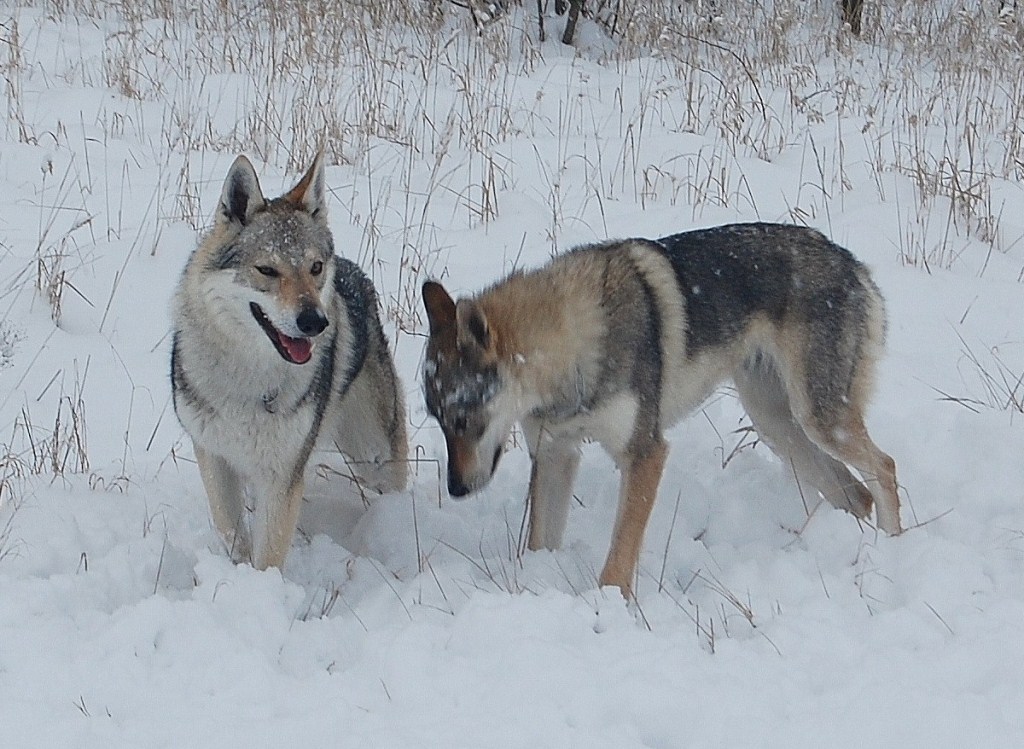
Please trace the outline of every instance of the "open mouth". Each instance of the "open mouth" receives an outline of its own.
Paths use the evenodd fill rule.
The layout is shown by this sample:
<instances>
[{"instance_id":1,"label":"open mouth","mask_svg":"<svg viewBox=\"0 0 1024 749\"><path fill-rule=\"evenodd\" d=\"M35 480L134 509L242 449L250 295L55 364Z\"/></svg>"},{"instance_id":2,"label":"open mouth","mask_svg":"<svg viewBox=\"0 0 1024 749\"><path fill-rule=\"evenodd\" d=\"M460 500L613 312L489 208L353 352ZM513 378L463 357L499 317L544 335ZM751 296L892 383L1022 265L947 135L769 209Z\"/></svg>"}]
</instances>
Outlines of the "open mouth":
<instances>
[{"instance_id":1,"label":"open mouth","mask_svg":"<svg viewBox=\"0 0 1024 749\"><path fill-rule=\"evenodd\" d=\"M311 359L313 346L310 338L294 338L286 335L277 329L259 305L254 302L250 302L250 309L254 318L266 333L268 337L280 355L287 361L294 364L305 364Z\"/></svg>"}]
</instances>

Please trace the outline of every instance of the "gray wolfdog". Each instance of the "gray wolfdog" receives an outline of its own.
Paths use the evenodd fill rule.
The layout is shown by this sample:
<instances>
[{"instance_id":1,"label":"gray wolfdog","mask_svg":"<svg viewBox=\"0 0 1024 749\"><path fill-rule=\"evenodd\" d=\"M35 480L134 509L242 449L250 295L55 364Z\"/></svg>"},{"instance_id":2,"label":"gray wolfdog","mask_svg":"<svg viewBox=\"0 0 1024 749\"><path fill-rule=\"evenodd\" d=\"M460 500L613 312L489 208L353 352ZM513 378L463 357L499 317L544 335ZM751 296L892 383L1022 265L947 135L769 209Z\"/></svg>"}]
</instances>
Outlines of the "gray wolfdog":
<instances>
[{"instance_id":1,"label":"gray wolfdog","mask_svg":"<svg viewBox=\"0 0 1024 749\"><path fill-rule=\"evenodd\" d=\"M663 431L697 408L719 384L730 377L760 437L793 468L802 485L819 491L831 504L864 518L876 506L878 526L889 534L901 533L894 461L871 441L863 420L874 367L883 345L886 324L883 300L864 265L814 229L756 222L692 231L657 240L631 239L578 247L538 270L515 273L472 298L453 300L439 283L427 281L422 291L430 327L423 378L427 408L443 428L448 454L448 492L458 497L486 486L495 470L512 426L521 422L532 462L529 490L529 549L555 549L561 544L582 440L597 440L613 457L622 474L617 518L600 584L617 586L629 598L646 526L668 453Z\"/></svg>"},{"instance_id":2,"label":"gray wolfdog","mask_svg":"<svg viewBox=\"0 0 1024 749\"><path fill-rule=\"evenodd\" d=\"M336 256L326 217L324 175L320 155L295 187L280 198L265 200L250 161L239 155L226 177L213 229L190 257L176 292L171 377L175 411L191 438L215 524L235 561L249 561L259 569L282 566L294 534L303 495L305 469L313 448L338 448L351 459L356 476L378 491L395 491L405 486L407 448L404 401L378 315L378 302L372 283L354 263Z\"/></svg>"}]
</instances>

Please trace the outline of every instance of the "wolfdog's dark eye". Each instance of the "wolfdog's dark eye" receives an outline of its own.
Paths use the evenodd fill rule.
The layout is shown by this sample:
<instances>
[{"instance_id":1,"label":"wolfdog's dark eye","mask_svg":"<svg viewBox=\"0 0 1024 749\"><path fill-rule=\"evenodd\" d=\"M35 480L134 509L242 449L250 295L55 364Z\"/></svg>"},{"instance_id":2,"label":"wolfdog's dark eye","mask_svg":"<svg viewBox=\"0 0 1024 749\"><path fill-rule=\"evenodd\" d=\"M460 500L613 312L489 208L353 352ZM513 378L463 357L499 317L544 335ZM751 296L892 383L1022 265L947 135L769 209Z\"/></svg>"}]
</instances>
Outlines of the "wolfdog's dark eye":
<instances>
[{"instance_id":1,"label":"wolfdog's dark eye","mask_svg":"<svg viewBox=\"0 0 1024 749\"><path fill-rule=\"evenodd\" d=\"M267 277L278 277L279 273L276 269L270 266L255 266L256 270L261 274Z\"/></svg>"},{"instance_id":2,"label":"wolfdog's dark eye","mask_svg":"<svg viewBox=\"0 0 1024 749\"><path fill-rule=\"evenodd\" d=\"M321 274L323 270L323 263L320 261L315 261L312 266L310 271L313 276L317 276Z\"/></svg>"},{"instance_id":3,"label":"wolfdog's dark eye","mask_svg":"<svg viewBox=\"0 0 1024 749\"><path fill-rule=\"evenodd\" d=\"M452 423L452 429L457 435L461 435L465 433L467 426L467 419L463 416L457 416Z\"/></svg>"}]
</instances>

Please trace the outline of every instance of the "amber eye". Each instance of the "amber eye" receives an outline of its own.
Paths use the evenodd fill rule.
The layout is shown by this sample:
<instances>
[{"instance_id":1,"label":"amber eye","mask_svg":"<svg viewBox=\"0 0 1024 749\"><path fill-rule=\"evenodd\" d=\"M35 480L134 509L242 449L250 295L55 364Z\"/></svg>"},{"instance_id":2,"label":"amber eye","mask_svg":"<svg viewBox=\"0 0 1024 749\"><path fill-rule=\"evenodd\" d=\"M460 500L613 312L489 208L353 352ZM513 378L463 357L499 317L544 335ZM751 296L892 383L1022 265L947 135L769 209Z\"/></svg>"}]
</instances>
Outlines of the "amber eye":
<instances>
[{"instance_id":1,"label":"amber eye","mask_svg":"<svg viewBox=\"0 0 1024 749\"><path fill-rule=\"evenodd\" d=\"M270 266L256 266L257 271L264 276L272 278L277 277L281 274L274 268Z\"/></svg>"},{"instance_id":2,"label":"amber eye","mask_svg":"<svg viewBox=\"0 0 1024 749\"><path fill-rule=\"evenodd\" d=\"M312 266L310 271L313 276L317 276L321 274L323 270L323 263L320 261L315 261Z\"/></svg>"}]
</instances>

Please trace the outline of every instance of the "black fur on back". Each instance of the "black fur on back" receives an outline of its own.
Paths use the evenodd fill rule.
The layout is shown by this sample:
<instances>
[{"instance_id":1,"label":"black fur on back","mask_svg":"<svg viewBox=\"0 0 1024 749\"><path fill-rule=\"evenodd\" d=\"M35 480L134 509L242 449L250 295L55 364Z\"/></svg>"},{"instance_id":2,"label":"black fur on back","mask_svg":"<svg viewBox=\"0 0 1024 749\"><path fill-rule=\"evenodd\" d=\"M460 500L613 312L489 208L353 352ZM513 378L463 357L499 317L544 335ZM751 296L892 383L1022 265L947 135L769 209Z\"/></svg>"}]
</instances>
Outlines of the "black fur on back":
<instances>
[{"instance_id":1,"label":"black fur on back","mask_svg":"<svg viewBox=\"0 0 1024 749\"><path fill-rule=\"evenodd\" d=\"M671 235L657 240L670 261L686 305L687 322L686 341L688 356L696 356L706 349L730 343L757 314L773 322L794 321L807 331L807 370L818 373L807 384L816 403L834 403L847 396L860 358L871 295L878 293L853 255L814 229L792 225L749 222Z\"/></svg>"}]
</instances>

